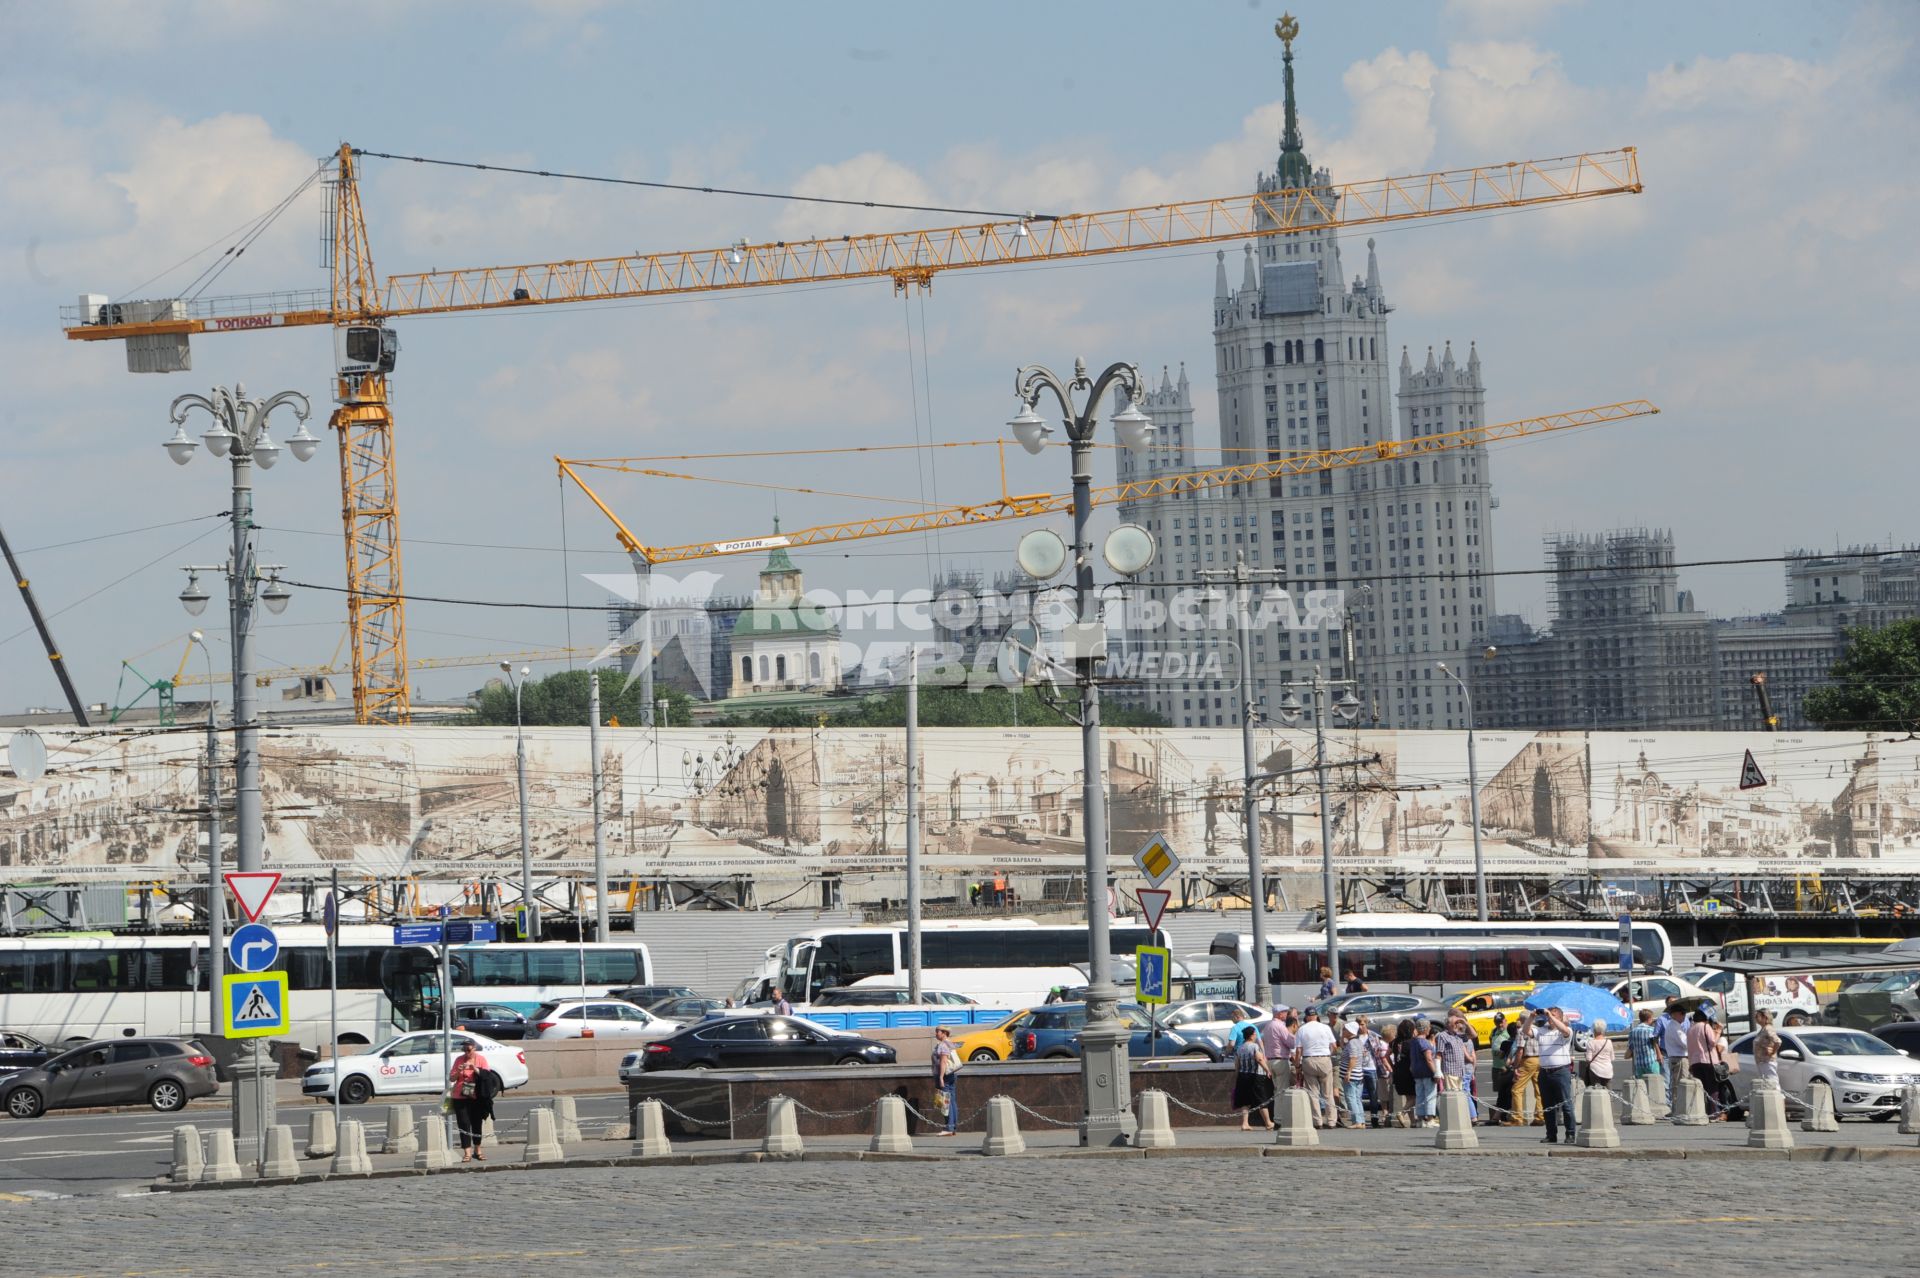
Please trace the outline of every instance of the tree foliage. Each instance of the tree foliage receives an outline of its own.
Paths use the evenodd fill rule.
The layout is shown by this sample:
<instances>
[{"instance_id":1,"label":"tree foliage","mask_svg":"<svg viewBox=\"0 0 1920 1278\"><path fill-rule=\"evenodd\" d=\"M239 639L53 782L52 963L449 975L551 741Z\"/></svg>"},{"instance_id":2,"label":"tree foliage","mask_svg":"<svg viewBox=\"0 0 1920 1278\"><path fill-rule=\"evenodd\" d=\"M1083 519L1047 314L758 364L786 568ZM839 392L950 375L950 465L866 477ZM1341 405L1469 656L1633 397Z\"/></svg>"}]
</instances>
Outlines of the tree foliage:
<instances>
[{"instance_id":1,"label":"tree foliage","mask_svg":"<svg viewBox=\"0 0 1920 1278\"><path fill-rule=\"evenodd\" d=\"M1834 683L1811 690L1804 701L1806 719L1824 728L1907 732L1920 729L1920 620L1905 620L1879 629L1849 628L1846 654L1828 671Z\"/></svg>"},{"instance_id":2,"label":"tree foliage","mask_svg":"<svg viewBox=\"0 0 1920 1278\"><path fill-rule=\"evenodd\" d=\"M527 725L585 726L589 721L590 671L573 669L525 682L521 694L522 721ZM602 721L635 728L644 722L640 682L636 679L629 684L620 672L604 670L600 672ZM473 723L494 725L515 723L514 692L504 679L497 679L481 690L473 712ZM687 726L692 723L691 700L684 692L656 684L655 699L669 702L663 726Z\"/></svg>"}]
</instances>

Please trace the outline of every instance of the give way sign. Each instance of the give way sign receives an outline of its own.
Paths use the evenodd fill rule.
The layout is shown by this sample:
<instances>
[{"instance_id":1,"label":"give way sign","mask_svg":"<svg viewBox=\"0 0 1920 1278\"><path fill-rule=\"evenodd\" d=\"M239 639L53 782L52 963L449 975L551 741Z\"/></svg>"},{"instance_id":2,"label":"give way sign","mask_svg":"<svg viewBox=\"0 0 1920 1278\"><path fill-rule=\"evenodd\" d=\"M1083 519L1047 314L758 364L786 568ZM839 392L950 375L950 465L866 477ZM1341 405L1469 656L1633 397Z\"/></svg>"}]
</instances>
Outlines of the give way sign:
<instances>
[{"instance_id":1,"label":"give way sign","mask_svg":"<svg viewBox=\"0 0 1920 1278\"><path fill-rule=\"evenodd\" d=\"M228 872L223 877L241 913L248 922L258 921L281 878L280 872Z\"/></svg>"}]
</instances>

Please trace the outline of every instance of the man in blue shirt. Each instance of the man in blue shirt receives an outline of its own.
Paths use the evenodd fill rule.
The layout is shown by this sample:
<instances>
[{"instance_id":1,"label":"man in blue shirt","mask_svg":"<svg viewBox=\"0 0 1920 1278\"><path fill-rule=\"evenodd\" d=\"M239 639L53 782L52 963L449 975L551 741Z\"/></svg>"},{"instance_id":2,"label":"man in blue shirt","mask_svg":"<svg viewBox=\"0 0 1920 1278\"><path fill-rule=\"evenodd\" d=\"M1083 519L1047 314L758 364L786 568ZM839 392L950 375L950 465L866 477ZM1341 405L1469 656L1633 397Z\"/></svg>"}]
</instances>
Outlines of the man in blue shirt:
<instances>
[{"instance_id":1,"label":"man in blue shirt","mask_svg":"<svg viewBox=\"0 0 1920 1278\"><path fill-rule=\"evenodd\" d=\"M1435 1112L1436 1072L1436 1055L1434 1046L1428 1036L1431 1029L1425 1018L1415 1021L1414 1036L1409 1043L1409 1060L1415 1087L1415 1108L1414 1121L1417 1126L1437 1126L1438 1122Z\"/></svg>"},{"instance_id":2,"label":"man in blue shirt","mask_svg":"<svg viewBox=\"0 0 1920 1278\"><path fill-rule=\"evenodd\" d=\"M1662 1073L1660 1033L1654 1022L1655 1018L1651 1008L1642 1008L1638 1014L1638 1021L1629 1029L1628 1038L1634 1078L1659 1077Z\"/></svg>"}]
</instances>

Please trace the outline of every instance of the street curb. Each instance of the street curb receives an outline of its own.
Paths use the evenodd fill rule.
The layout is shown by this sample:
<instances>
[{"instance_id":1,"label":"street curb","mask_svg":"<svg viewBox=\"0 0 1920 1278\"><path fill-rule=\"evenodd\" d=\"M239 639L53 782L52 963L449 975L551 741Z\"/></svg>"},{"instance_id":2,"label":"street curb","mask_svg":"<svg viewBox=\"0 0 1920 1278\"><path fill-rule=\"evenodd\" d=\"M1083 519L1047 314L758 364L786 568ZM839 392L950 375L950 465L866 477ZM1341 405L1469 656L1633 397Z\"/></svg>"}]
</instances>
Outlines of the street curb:
<instances>
[{"instance_id":1,"label":"street curb","mask_svg":"<svg viewBox=\"0 0 1920 1278\"><path fill-rule=\"evenodd\" d=\"M1576 1149L1439 1151L1430 1149L1372 1150L1314 1147L1259 1146L1196 1146L1165 1148L1031 1149L1010 1159L1031 1160L1184 1158L1394 1158L1465 1157L1501 1159L1547 1158L1628 1161L1727 1161L1870 1162L1920 1159L1920 1148L1839 1146L1778 1151L1733 1147L1717 1149ZM882 1163L974 1161L983 1157L977 1150L961 1149L948 1152L881 1153L856 1149L821 1149L788 1156L769 1155L759 1150L693 1151L657 1157L583 1155L556 1162L529 1163L499 1160L434 1169L405 1167L346 1174L325 1171L296 1177L179 1184L162 1179L148 1185L153 1193L281 1188L337 1181L368 1181L501 1172L546 1172L588 1168L647 1168L784 1163L871 1162Z\"/></svg>"}]
</instances>

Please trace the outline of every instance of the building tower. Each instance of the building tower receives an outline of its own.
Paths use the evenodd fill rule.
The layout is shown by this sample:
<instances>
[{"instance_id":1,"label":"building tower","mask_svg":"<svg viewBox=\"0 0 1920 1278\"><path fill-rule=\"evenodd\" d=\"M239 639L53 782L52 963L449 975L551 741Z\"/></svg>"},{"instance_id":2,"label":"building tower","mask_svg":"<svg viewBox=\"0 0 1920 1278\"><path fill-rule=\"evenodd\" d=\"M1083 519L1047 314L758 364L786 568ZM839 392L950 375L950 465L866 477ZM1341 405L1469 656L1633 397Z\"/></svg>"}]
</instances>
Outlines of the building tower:
<instances>
[{"instance_id":1,"label":"building tower","mask_svg":"<svg viewBox=\"0 0 1920 1278\"><path fill-rule=\"evenodd\" d=\"M1277 706L1283 683L1308 678L1316 666L1332 678L1356 678L1367 724L1394 727L1465 727L1465 701L1436 663L1468 669L1464 656L1483 649L1493 604L1490 583L1468 577L1487 569L1491 497L1485 449L1476 447L1433 458L1382 463L1152 503L1141 517L1159 541L1159 558L1142 579L1130 641L1167 648L1220 647L1224 633L1145 629L1158 615L1188 615L1174 597L1196 586L1197 570L1231 566L1239 552L1256 568L1284 567L1288 590L1303 619L1313 616L1310 591L1340 591L1345 598L1308 629L1259 628L1252 639L1255 701ZM1461 366L1450 350L1417 373L1403 351L1397 418L1389 379L1388 302L1373 241L1368 239L1365 273L1346 281L1337 234L1324 224L1243 246L1237 288L1230 288L1228 255L1216 253L1213 324L1221 447L1226 462L1350 447L1484 425L1485 390L1477 348ZM1332 174L1310 166L1298 127L1291 45L1299 26L1288 18L1279 28L1284 45L1285 123L1275 171L1257 177L1261 192L1310 186L1331 206ZM1226 682L1146 685L1137 698L1179 727L1235 727L1241 699ZM1191 412L1154 395L1145 406L1160 431L1190 441ZM1156 449L1136 465L1150 473L1173 460Z\"/></svg>"}]
</instances>

